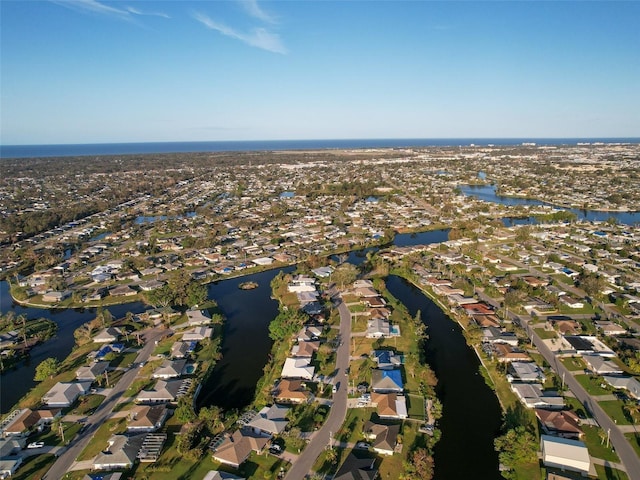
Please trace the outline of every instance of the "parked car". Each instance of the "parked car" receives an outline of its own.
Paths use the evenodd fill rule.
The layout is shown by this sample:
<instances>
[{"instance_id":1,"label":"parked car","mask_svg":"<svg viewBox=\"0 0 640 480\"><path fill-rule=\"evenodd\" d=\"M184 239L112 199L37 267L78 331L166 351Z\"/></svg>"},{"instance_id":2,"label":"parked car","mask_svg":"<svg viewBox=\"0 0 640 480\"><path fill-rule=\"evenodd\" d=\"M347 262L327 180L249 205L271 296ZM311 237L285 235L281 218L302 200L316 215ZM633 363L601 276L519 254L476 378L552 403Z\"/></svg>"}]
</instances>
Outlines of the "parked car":
<instances>
[{"instance_id":1,"label":"parked car","mask_svg":"<svg viewBox=\"0 0 640 480\"><path fill-rule=\"evenodd\" d=\"M368 449L370 448L370 444L366 442L362 442L362 441L356 443L355 448L360 449Z\"/></svg>"},{"instance_id":2,"label":"parked car","mask_svg":"<svg viewBox=\"0 0 640 480\"><path fill-rule=\"evenodd\" d=\"M29 449L35 449L44 447L44 442L40 441L41 442L33 442L28 444L27 447Z\"/></svg>"}]
</instances>

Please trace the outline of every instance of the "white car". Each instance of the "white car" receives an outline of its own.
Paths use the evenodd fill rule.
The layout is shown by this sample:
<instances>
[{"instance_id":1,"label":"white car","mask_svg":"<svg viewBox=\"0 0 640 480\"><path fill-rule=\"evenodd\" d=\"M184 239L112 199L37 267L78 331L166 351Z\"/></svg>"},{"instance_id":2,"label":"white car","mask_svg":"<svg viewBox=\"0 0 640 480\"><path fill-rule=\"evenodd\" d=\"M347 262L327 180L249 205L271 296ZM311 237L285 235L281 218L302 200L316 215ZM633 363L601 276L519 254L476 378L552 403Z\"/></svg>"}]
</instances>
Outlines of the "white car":
<instances>
[{"instance_id":1,"label":"white car","mask_svg":"<svg viewBox=\"0 0 640 480\"><path fill-rule=\"evenodd\" d=\"M44 447L44 442L33 442L27 445L28 450L29 449L35 449Z\"/></svg>"}]
</instances>

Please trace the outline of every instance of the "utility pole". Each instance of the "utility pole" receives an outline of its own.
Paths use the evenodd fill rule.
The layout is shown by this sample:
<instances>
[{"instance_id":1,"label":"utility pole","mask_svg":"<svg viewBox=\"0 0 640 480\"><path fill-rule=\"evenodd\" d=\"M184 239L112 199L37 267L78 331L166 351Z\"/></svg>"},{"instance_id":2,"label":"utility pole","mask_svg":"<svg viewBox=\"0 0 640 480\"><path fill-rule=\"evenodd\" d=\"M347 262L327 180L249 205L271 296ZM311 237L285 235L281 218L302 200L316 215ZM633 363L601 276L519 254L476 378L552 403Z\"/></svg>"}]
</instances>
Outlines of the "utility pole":
<instances>
[{"instance_id":1,"label":"utility pole","mask_svg":"<svg viewBox=\"0 0 640 480\"><path fill-rule=\"evenodd\" d=\"M607 448L609 448L610 438L610 429L611 431L610 427L607 431Z\"/></svg>"}]
</instances>

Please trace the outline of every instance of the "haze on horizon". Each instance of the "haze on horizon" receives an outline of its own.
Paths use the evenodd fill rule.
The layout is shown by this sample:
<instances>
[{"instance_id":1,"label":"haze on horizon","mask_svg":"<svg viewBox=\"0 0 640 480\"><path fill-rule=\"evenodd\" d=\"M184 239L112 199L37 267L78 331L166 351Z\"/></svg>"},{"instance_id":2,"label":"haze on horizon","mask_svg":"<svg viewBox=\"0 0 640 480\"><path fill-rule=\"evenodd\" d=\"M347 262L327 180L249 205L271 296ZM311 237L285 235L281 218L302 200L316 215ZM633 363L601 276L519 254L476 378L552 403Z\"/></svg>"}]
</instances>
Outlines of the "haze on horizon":
<instances>
[{"instance_id":1,"label":"haze on horizon","mask_svg":"<svg viewBox=\"0 0 640 480\"><path fill-rule=\"evenodd\" d=\"M214 2L61 0L18 2L0 2L1 41L0 144L33 144L296 139L386 138L637 137L640 133L639 2L458 2L386 1L308 2L241 0Z\"/></svg>"}]
</instances>

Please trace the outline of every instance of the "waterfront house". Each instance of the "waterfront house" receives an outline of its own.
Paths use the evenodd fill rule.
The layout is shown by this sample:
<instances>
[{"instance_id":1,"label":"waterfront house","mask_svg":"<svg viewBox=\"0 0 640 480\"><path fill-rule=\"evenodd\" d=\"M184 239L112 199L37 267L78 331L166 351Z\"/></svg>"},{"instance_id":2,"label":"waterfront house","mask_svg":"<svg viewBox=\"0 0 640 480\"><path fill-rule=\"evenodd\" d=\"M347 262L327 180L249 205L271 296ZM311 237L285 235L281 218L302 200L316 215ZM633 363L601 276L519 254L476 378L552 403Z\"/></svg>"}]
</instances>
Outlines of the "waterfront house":
<instances>
[{"instance_id":1,"label":"waterfront house","mask_svg":"<svg viewBox=\"0 0 640 480\"><path fill-rule=\"evenodd\" d=\"M360 458L352 451L351 451L333 478L333 480L375 480L378 476L378 470L375 466L376 458L371 458L368 456L364 458Z\"/></svg>"},{"instance_id":2,"label":"waterfront house","mask_svg":"<svg viewBox=\"0 0 640 480\"><path fill-rule=\"evenodd\" d=\"M167 403L176 401L181 396L187 393L192 383L191 379L175 379L171 380L158 380L155 385L151 390L142 390L135 399L136 403L148 404Z\"/></svg>"},{"instance_id":3,"label":"waterfront house","mask_svg":"<svg viewBox=\"0 0 640 480\"><path fill-rule=\"evenodd\" d=\"M108 343L117 342L121 334L120 329L112 327L103 329L99 332L92 338L95 343Z\"/></svg>"},{"instance_id":4,"label":"waterfront house","mask_svg":"<svg viewBox=\"0 0 640 480\"><path fill-rule=\"evenodd\" d=\"M565 438L579 439L583 435L583 431L580 426L580 420L576 414L569 410L563 410L559 411L555 410L539 409L534 409L535 413L540 422L544 433Z\"/></svg>"},{"instance_id":5,"label":"waterfront house","mask_svg":"<svg viewBox=\"0 0 640 480\"><path fill-rule=\"evenodd\" d=\"M213 454L213 459L221 463L237 468L248 458L252 451L259 453L263 450L270 440L270 436L265 436L254 433L251 429L243 429L235 431L231 434L226 436L224 440L215 450Z\"/></svg>"},{"instance_id":6,"label":"waterfront house","mask_svg":"<svg viewBox=\"0 0 640 480\"><path fill-rule=\"evenodd\" d=\"M296 379L309 380L313 379L315 368L310 363L308 358L287 358L283 367L281 375L282 378Z\"/></svg>"},{"instance_id":7,"label":"waterfront house","mask_svg":"<svg viewBox=\"0 0 640 480\"><path fill-rule=\"evenodd\" d=\"M373 369L372 372L372 383L371 381L372 390L377 393L389 393L394 392L399 393L403 392L403 384L401 372L399 369L384 370L380 369Z\"/></svg>"},{"instance_id":8,"label":"waterfront house","mask_svg":"<svg viewBox=\"0 0 640 480\"><path fill-rule=\"evenodd\" d=\"M182 340L185 341L200 341L211 338L213 332L213 328L202 326L198 326L200 327L195 327L183 333Z\"/></svg>"},{"instance_id":9,"label":"waterfront house","mask_svg":"<svg viewBox=\"0 0 640 480\"><path fill-rule=\"evenodd\" d=\"M205 325L209 324L212 320L211 317L206 310L195 309L191 309L186 311L187 319L187 324L191 327Z\"/></svg>"},{"instance_id":10,"label":"waterfront house","mask_svg":"<svg viewBox=\"0 0 640 480\"><path fill-rule=\"evenodd\" d=\"M493 343L491 347L496 356L496 357L499 362L528 361L532 361L531 357L524 351L507 344L503 343Z\"/></svg>"},{"instance_id":11,"label":"waterfront house","mask_svg":"<svg viewBox=\"0 0 640 480\"><path fill-rule=\"evenodd\" d=\"M132 432L153 432L161 428L169 414L169 412L165 404L149 406L147 405L136 405L131 409L128 417L129 421L127 425L127 431Z\"/></svg>"},{"instance_id":12,"label":"waterfront house","mask_svg":"<svg viewBox=\"0 0 640 480\"><path fill-rule=\"evenodd\" d=\"M373 392L371 395L371 406L375 407L379 417L383 419L404 419L408 417L406 399L403 395L399 395L396 393L379 393Z\"/></svg>"},{"instance_id":13,"label":"waterfront house","mask_svg":"<svg viewBox=\"0 0 640 480\"><path fill-rule=\"evenodd\" d=\"M507 378L509 382L517 381L526 383L533 382L545 383L546 378L542 370L533 362L524 362L514 361L509 364L507 370L508 371Z\"/></svg>"},{"instance_id":14,"label":"waterfront house","mask_svg":"<svg viewBox=\"0 0 640 480\"><path fill-rule=\"evenodd\" d=\"M253 429L255 433L259 434L274 435L279 435L284 431L289 422L286 416L289 410L289 408L275 404L273 405L264 407L245 425L249 428Z\"/></svg>"},{"instance_id":15,"label":"waterfront house","mask_svg":"<svg viewBox=\"0 0 640 480\"><path fill-rule=\"evenodd\" d=\"M42 301L47 302L54 302L56 303L61 302L70 297L71 297L72 292L68 290L63 291L51 291L47 292L42 295Z\"/></svg>"},{"instance_id":16,"label":"waterfront house","mask_svg":"<svg viewBox=\"0 0 640 480\"><path fill-rule=\"evenodd\" d=\"M152 377L154 378L167 379L180 377L184 372L187 361L186 359L179 359L177 360L164 360L162 364L153 372Z\"/></svg>"},{"instance_id":17,"label":"waterfront house","mask_svg":"<svg viewBox=\"0 0 640 480\"><path fill-rule=\"evenodd\" d=\"M393 455L397 444L397 439L400 429L400 425L384 425L369 421L367 421L364 426L363 433L366 438L372 441L372 447L375 452L385 455Z\"/></svg>"},{"instance_id":18,"label":"waterfront house","mask_svg":"<svg viewBox=\"0 0 640 480\"><path fill-rule=\"evenodd\" d=\"M96 470L104 470L127 469L132 467L135 462L145 437L144 434L130 436L124 435L114 435L109 439L107 448L95 457L93 463L92 468Z\"/></svg>"},{"instance_id":19,"label":"waterfront house","mask_svg":"<svg viewBox=\"0 0 640 480\"><path fill-rule=\"evenodd\" d=\"M80 381L95 381L97 377L102 376L109 367L109 362L105 361L98 361L88 366L84 366L79 368L76 372L76 379Z\"/></svg>"},{"instance_id":20,"label":"waterfront house","mask_svg":"<svg viewBox=\"0 0 640 480\"><path fill-rule=\"evenodd\" d=\"M576 472L584 476L589 475L592 468L589 454L586 446L582 441L573 440L545 435L541 435L541 441L542 461L544 466L549 467Z\"/></svg>"},{"instance_id":21,"label":"waterfront house","mask_svg":"<svg viewBox=\"0 0 640 480\"><path fill-rule=\"evenodd\" d=\"M379 369L386 370L393 369L397 368L401 366L403 362L402 356L397 354L393 351L389 350L374 350L371 355L372 359L377 363Z\"/></svg>"},{"instance_id":22,"label":"waterfront house","mask_svg":"<svg viewBox=\"0 0 640 480\"><path fill-rule=\"evenodd\" d=\"M318 349L320 345L320 341L304 341L298 343L292 347L291 354L292 357L305 358L311 358Z\"/></svg>"},{"instance_id":23,"label":"waterfront house","mask_svg":"<svg viewBox=\"0 0 640 480\"><path fill-rule=\"evenodd\" d=\"M389 321L383 318L375 318L367 321L367 327L366 338L386 338L391 336L391 329Z\"/></svg>"},{"instance_id":24,"label":"waterfront house","mask_svg":"<svg viewBox=\"0 0 640 480\"><path fill-rule=\"evenodd\" d=\"M306 389L304 382L300 380L290 379L281 379L277 386L272 393L276 402L288 404L298 404L307 403L311 396L310 391Z\"/></svg>"},{"instance_id":25,"label":"waterfront house","mask_svg":"<svg viewBox=\"0 0 640 480\"><path fill-rule=\"evenodd\" d=\"M525 406L528 408L537 408L560 409L564 408L564 398L554 391L544 391L541 385L533 383L527 383L513 382L511 385L511 389Z\"/></svg>"},{"instance_id":26,"label":"waterfront house","mask_svg":"<svg viewBox=\"0 0 640 480\"><path fill-rule=\"evenodd\" d=\"M42 398L43 403L50 407L58 407L62 408L71 406L80 395L85 395L89 392L92 381L82 381L78 382L57 382Z\"/></svg>"}]
</instances>

